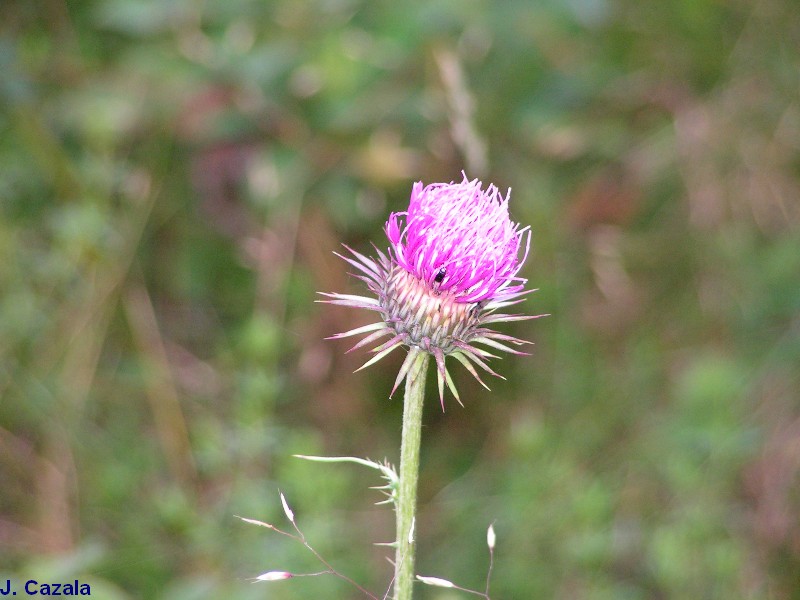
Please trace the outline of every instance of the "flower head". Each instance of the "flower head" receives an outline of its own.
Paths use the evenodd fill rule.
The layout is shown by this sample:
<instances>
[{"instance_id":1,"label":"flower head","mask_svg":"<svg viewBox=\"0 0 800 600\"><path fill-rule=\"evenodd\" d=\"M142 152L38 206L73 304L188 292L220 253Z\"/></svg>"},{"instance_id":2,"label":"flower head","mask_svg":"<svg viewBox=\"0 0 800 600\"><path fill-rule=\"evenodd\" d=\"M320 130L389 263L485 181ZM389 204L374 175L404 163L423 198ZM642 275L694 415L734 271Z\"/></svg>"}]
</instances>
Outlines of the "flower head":
<instances>
[{"instance_id":1,"label":"flower head","mask_svg":"<svg viewBox=\"0 0 800 600\"><path fill-rule=\"evenodd\" d=\"M461 183L414 184L408 210L390 215L384 229L392 246L386 254L376 248L377 260L347 248L353 257L339 256L361 272L355 276L366 282L374 297L330 293L328 302L377 311L382 321L333 336L339 338L368 333L351 351L387 336L392 337L371 350L376 355L363 365L362 369L376 362L398 347L407 345L409 353L398 374L392 393L402 381L419 352L428 352L436 358L440 399L442 403L445 382L458 401L459 397L445 364L446 356L459 360L484 387L474 365L499 377L486 363L486 359L497 357L479 345L516 354L526 354L512 348L529 342L485 328L492 323L530 319L534 316L499 314L497 310L521 302L526 281L518 275L529 250L530 231L511 221L508 210L509 192L504 198L491 183L485 191L479 180L468 181L465 175Z\"/></svg>"},{"instance_id":2,"label":"flower head","mask_svg":"<svg viewBox=\"0 0 800 600\"><path fill-rule=\"evenodd\" d=\"M524 281L516 277L525 259L519 260L520 241L527 228L522 230L509 219L508 204L510 192L504 199L495 186L490 184L483 192L480 180L469 181L465 180L459 184L433 184L423 187L422 182L414 183L408 211L391 214L386 225L386 233L392 245L392 253L398 265L431 288L441 292L450 291L455 301L462 303L472 303L492 299L496 300L522 290ZM404 215L407 222L403 228L400 217Z\"/></svg>"}]
</instances>

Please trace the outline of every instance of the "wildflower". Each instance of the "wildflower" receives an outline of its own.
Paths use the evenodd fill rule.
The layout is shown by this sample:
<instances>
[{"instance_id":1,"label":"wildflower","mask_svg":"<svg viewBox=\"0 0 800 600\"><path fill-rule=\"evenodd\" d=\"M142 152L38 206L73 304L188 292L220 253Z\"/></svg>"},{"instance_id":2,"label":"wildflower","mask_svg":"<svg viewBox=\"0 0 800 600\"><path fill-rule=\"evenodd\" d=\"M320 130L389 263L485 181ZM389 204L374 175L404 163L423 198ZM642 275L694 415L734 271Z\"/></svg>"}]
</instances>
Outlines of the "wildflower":
<instances>
[{"instance_id":1,"label":"wildflower","mask_svg":"<svg viewBox=\"0 0 800 600\"><path fill-rule=\"evenodd\" d=\"M487 364L486 359L498 358L484 347L517 354L527 354L512 348L529 342L486 328L490 324L536 318L532 316L497 313L499 309L518 303L527 292L524 288L526 280L518 275L529 251L530 231L511 221L508 209L510 192L504 197L491 183L485 191L480 180L468 181L465 175L461 183L414 184L407 212L391 213L384 229L391 245L386 254L376 247L377 258L371 258L345 246L353 257L338 255L361 273L354 275L364 281L375 297L332 293L326 295L330 303L376 311L382 317L378 322L335 335L332 339L368 334L349 351L365 346L387 336L391 337L371 350L375 355L358 370L372 365L397 348L405 345L410 349L392 388L392 395L421 351L431 354L436 359L439 395L443 407L444 383L460 403L459 396L445 363L447 356L457 360L486 388L474 366L500 378Z\"/></svg>"}]
</instances>

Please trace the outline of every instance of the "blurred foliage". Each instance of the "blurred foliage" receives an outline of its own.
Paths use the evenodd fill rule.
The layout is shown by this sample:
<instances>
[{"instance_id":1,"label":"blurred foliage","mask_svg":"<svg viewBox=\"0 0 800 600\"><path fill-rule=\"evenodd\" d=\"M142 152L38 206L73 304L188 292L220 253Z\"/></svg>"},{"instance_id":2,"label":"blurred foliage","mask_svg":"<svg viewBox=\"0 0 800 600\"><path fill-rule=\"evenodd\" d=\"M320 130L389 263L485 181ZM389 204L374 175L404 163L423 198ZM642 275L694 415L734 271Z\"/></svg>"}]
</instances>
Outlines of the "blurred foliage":
<instances>
[{"instance_id":1,"label":"blurred foliage","mask_svg":"<svg viewBox=\"0 0 800 600\"><path fill-rule=\"evenodd\" d=\"M283 524L277 488L287 495L308 538L337 568L376 592L387 587L391 571L376 543L392 539L393 517L366 488L379 482L351 465L302 464L292 453L397 457L401 400L386 399L400 357L351 375L365 356L323 339L369 318L313 302L316 292L358 288L332 253L342 241L363 249L386 245L380 228L390 210L402 210L412 182L459 180L461 170L513 189L512 212L535 233L525 274L539 291L524 309L553 315L513 329L538 343L533 357L504 359L491 394L459 376L466 408L429 406L423 443L419 572L482 588L487 561L484 531L495 520L498 537L493 597L576 599L800 599L800 133L800 13L792 0L636 2L632 0L366 2L362 0L85 0L5 0L0 6L0 557L6 577L86 580L97 598L353 598L353 590L331 576L255 585L246 578L269 570L316 571L320 567L299 544L234 519L235 514ZM456 598L436 588L419 588L420 598Z\"/></svg>"}]
</instances>

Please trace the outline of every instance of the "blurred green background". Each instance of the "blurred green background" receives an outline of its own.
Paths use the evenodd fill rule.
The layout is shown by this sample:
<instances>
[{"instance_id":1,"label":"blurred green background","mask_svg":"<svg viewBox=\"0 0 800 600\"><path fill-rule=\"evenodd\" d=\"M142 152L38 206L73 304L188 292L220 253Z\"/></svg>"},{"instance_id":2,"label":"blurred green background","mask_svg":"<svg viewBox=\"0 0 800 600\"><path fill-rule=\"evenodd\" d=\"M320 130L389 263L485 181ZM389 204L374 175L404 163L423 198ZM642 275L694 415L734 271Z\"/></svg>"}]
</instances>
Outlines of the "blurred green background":
<instances>
[{"instance_id":1,"label":"blurred green background","mask_svg":"<svg viewBox=\"0 0 800 600\"><path fill-rule=\"evenodd\" d=\"M322 338L369 321L370 315L313 302L317 291L357 292L362 289L333 254L343 242L364 251L388 245L381 229L389 211L405 208L412 181L459 181L462 171L512 190L512 216L533 230L533 248L523 273L539 291L524 303L525 312L553 315L508 329L537 343L531 357L507 357L493 366L509 379L484 390L455 368L465 408L428 402L423 439L418 571L482 589L487 563L485 528L494 520L498 538L494 599L800 599L800 12L794 0L542 0L397 2L356 0L4 0L0 5L0 578L91 582L93 597L105 599L358 598L353 588L330 576L252 585L247 578L269 570L314 571L320 567L300 544L235 519L236 514L286 525L277 492L284 491L310 541L336 567L382 596L391 576L386 550L371 544L392 540L393 516L369 487L380 481L360 466L304 463L294 453L398 458L401 398L387 399L401 353L353 375L367 355ZM466 596L420 586L419 598L447 600Z\"/></svg>"}]
</instances>

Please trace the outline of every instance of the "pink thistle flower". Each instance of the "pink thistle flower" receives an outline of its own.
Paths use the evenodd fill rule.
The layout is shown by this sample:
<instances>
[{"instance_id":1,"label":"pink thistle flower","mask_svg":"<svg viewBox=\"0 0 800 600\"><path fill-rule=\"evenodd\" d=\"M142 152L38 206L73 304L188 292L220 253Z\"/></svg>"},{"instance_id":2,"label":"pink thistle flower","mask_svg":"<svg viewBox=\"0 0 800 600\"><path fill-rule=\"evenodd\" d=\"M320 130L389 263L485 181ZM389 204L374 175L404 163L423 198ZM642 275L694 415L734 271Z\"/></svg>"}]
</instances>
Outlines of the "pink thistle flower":
<instances>
[{"instance_id":1,"label":"pink thistle flower","mask_svg":"<svg viewBox=\"0 0 800 600\"><path fill-rule=\"evenodd\" d=\"M375 355L358 370L373 364L400 346L407 346L409 351L393 386L392 395L405 377L419 352L431 353L436 360L439 392L442 408L445 383L460 403L459 395L445 364L446 356L458 360L486 389L474 366L500 378L486 363L487 358L498 358L482 346L515 354L527 354L511 347L531 343L487 328L489 324L530 319L537 316L497 313L499 309L521 302L521 296L535 290L524 290L526 280L518 275L529 251L530 230L511 221L508 208L510 189L505 198L491 183L485 191L480 180L468 181L465 175L461 183L413 184L408 211L391 214L384 228L391 245L387 254L375 248L379 258L373 259L347 247L352 257L336 254L359 271L355 276L364 281L375 297L328 293L330 303L371 310L380 313L381 321L335 335L331 340L368 333L351 351L388 336L392 337L371 350Z\"/></svg>"}]
</instances>

